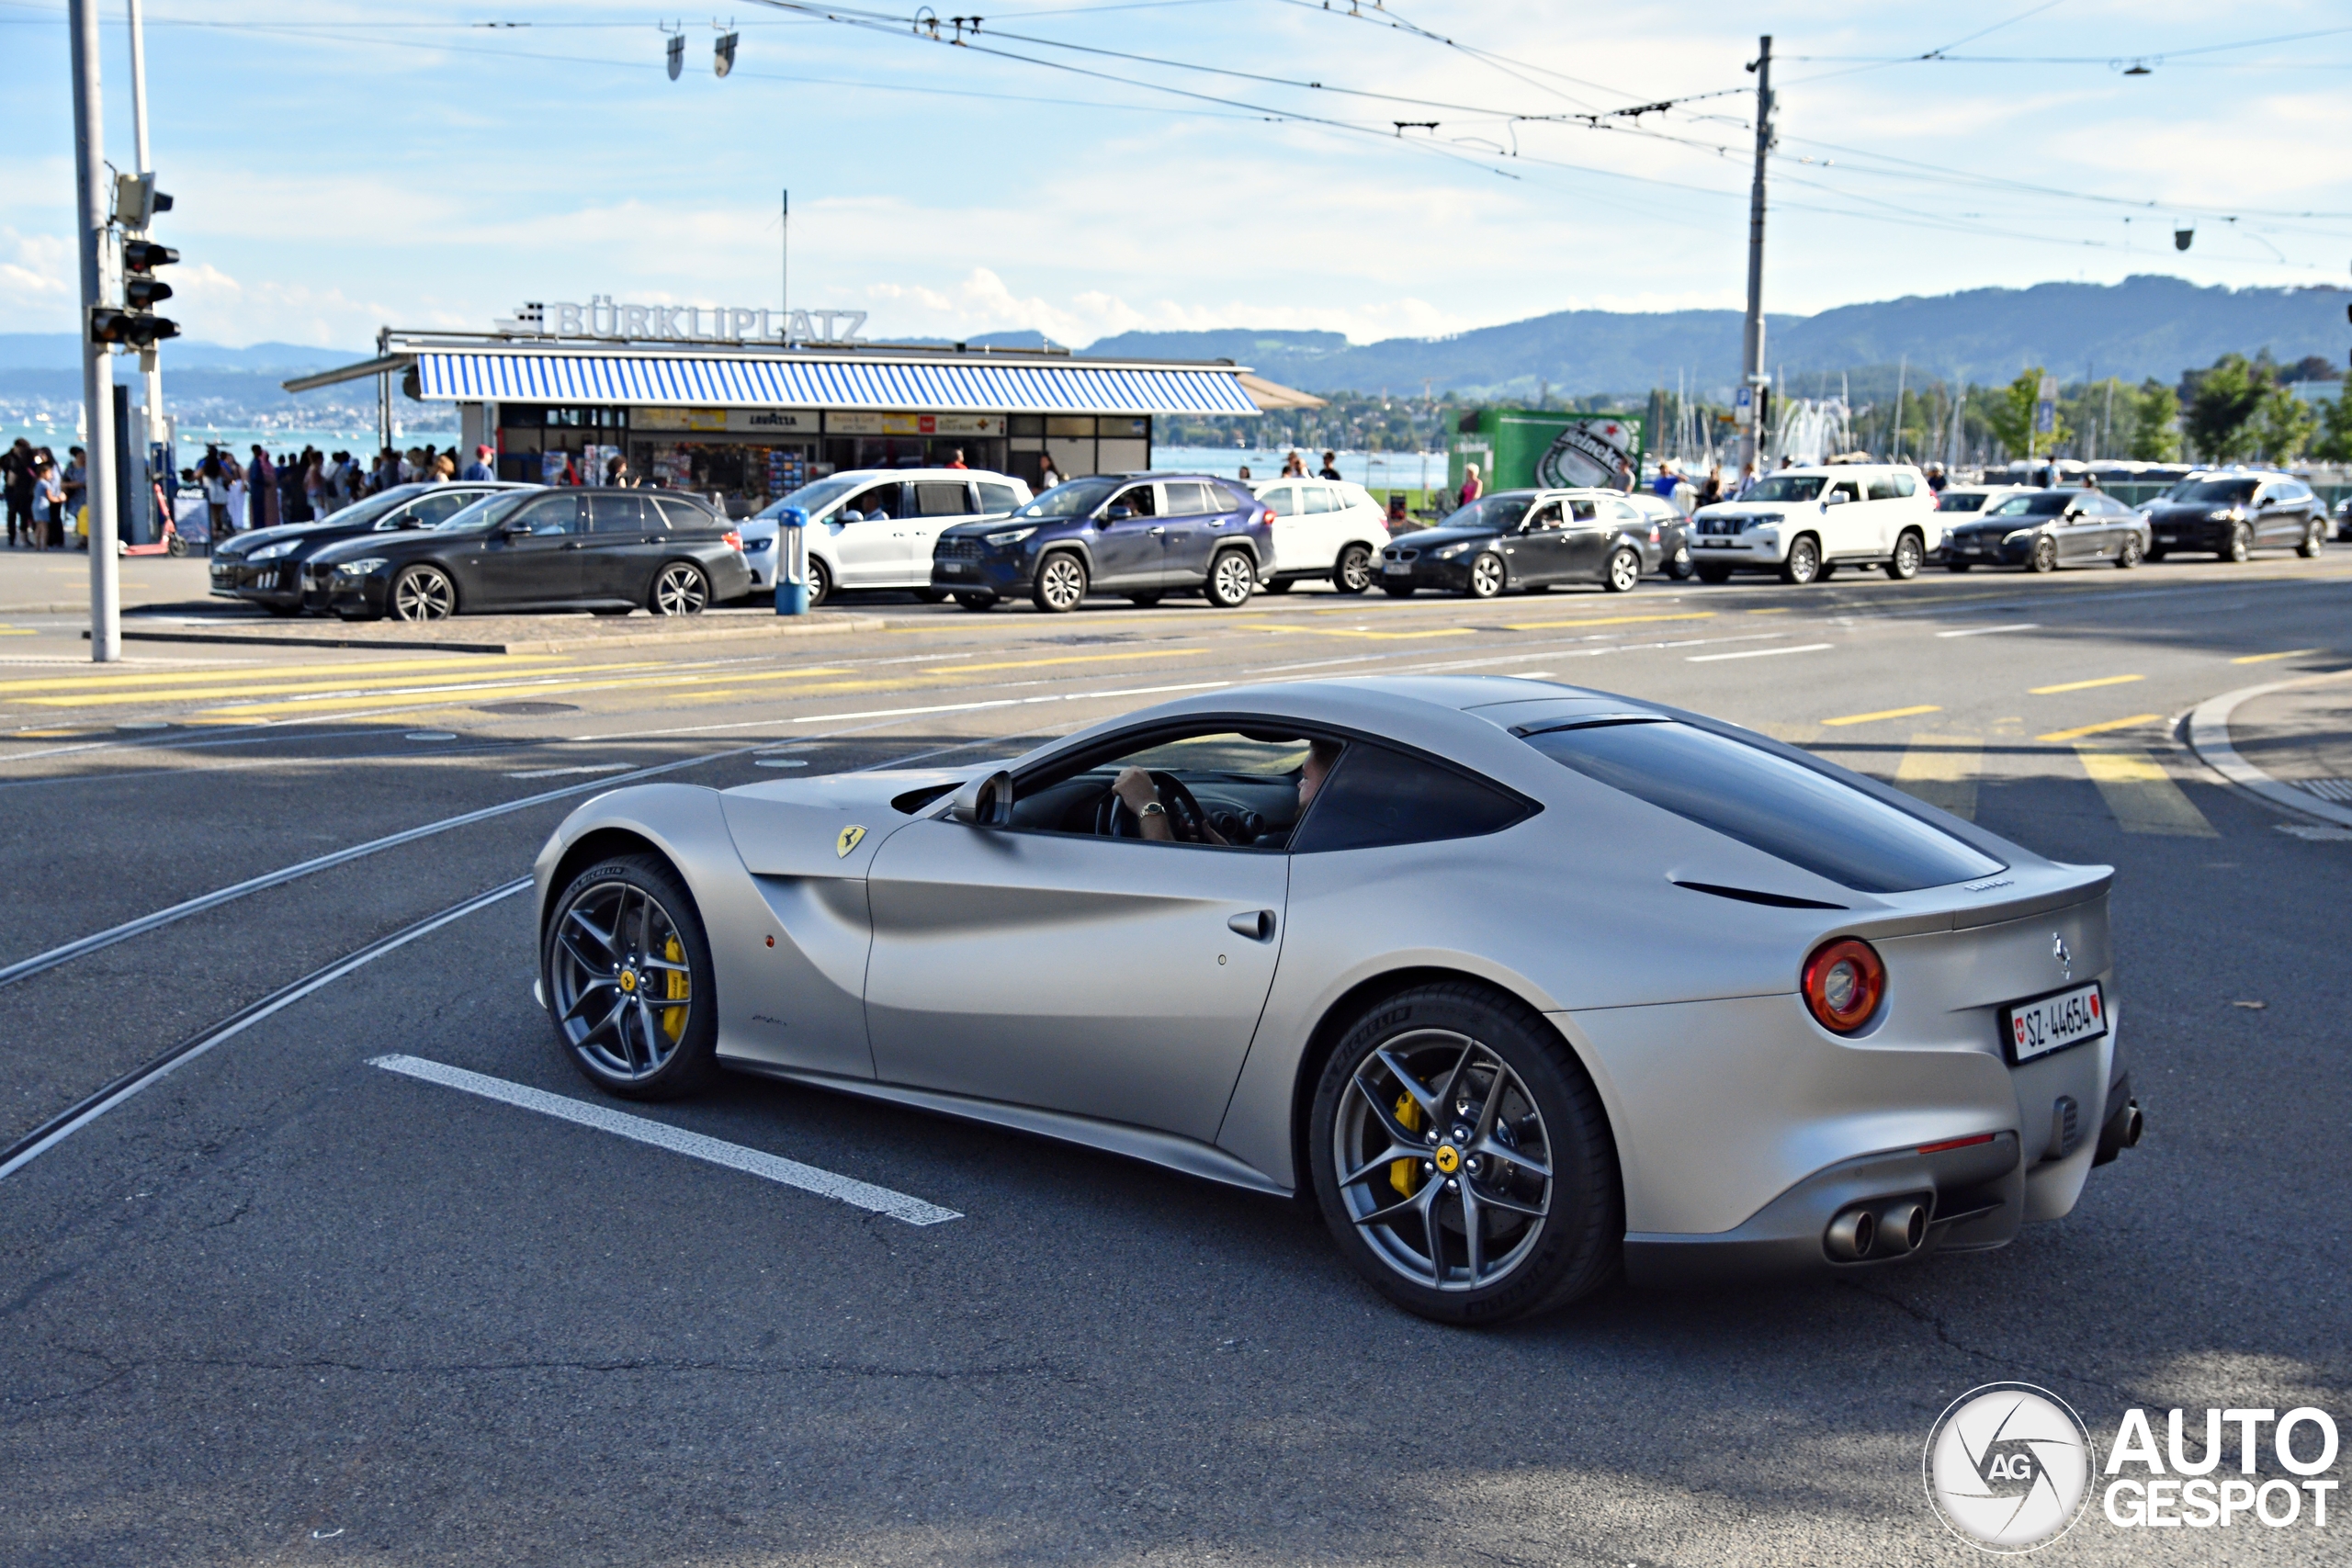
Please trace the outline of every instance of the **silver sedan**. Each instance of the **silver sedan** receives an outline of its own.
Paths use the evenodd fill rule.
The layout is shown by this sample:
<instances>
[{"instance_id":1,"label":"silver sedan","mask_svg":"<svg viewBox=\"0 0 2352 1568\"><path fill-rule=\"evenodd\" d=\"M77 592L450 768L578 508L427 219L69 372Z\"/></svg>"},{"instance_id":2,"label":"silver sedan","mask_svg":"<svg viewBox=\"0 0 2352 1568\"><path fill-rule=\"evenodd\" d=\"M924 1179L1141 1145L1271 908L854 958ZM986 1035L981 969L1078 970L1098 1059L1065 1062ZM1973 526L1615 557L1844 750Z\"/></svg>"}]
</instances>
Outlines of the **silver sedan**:
<instances>
[{"instance_id":1,"label":"silver sedan","mask_svg":"<svg viewBox=\"0 0 2352 1568\"><path fill-rule=\"evenodd\" d=\"M1334 680L1206 694L1102 724L987 773L869 772L711 789L652 783L596 797L565 821L536 862L541 994L561 1051L601 1089L651 1100L707 1089L725 1067L1093 1146L1270 1195L1312 1195L1342 1252L1374 1286L1408 1309L1444 1322L1495 1323L1572 1303L1622 1273L1641 1283L1897 1268L1931 1252L1986 1249L2071 1210L2092 1168L2138 1140L2139 1112L2118 1052L2106 868L2059 864L1804 752L1704 716L1594 692L1497 677Z\"/></svg>"}]
</instances>

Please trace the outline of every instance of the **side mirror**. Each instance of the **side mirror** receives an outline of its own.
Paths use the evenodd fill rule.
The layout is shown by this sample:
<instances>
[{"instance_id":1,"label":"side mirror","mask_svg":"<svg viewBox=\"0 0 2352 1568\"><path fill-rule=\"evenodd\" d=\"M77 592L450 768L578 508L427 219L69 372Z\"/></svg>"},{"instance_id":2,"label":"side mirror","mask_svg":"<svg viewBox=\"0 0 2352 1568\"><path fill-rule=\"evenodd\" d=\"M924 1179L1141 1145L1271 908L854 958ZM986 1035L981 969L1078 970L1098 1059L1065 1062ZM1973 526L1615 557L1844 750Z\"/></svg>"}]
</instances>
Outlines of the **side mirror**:
<instances>
[{"instance_id":1,"label":"side mirror","mask_svg":"<svg viewBox=\"0 0 2352 1568\"><path fill-rule=\"evenodd\" d=\"M864 513L854 510L845 510L837 513L827 521L838 524L846 524L865 521Z\"/></svg>"},{"instance_id":2,"label":"side mirror","mask_svg":"<svg viewBox=\"0 0 2352 1568\"><path fill-rule=\"evenodd\" d=\"M533 531L532 525L528 521L517 518L510 518L502 525L500 531L503 536L511 538L529 536Z\"/></svg>"},{"instance_id":3,"label":"side mirror","mask_svg":"<svg viewBox=\"0 0 2352 1568\"><path fill-rule=\"evenodd\" d=\"M1009 772L1000 771L969 781L956 792L948 813L950 819L974 826L1010 826L1013 800L1012 781Z\"/></svg>"},{"instance_id":4,"label":"side mirror","mask_svg":"<svg viewBox=\"0 0 2352 1568\"><path fill-rule=\"evenodd\" d=\"M1847 493L1842 491L1832 491L1824 498L1823 504L1825 508L1828 506L1846 502L1849 499Z\"/></svg>"},{"instance_id":5,"label":"side mirror","mask_svg":"<svg viewBox=\"0 0 2352 1568\"><path fill-rule=\"evenodd\" d=\"M1130 520L1136 515L1132 506L1122 503L1114 503L1105 510L1102 521L1107 524Z\"/></svg>"}]
</instances>

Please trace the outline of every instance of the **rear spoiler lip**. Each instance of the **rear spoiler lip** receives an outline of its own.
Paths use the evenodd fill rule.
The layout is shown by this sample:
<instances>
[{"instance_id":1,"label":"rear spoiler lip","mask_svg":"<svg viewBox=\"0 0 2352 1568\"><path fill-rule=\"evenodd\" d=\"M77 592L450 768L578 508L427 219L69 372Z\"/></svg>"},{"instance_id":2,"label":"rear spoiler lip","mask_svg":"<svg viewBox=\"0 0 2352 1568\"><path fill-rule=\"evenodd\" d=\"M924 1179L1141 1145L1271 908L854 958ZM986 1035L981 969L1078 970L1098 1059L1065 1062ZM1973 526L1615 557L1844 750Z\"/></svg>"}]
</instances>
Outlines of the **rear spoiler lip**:
<instances>
[{"instance_id":1,"label":"rear spoiler lip","mask_svg":"<svg viewBox=\"0 0 2352 1568\"><path fill-rule=\"evenodd\" d=\"M1874 905L1860 905L1837 930L1870 939L1889 939L1941 932L1971 931L2037 917L2105 899L2112 888L2113 868L2046 863L2041 866L2016 867L1976 884L1878 897ZM1982 902L1969 901L1972 895L2000 894L2011 886L2020 890Z\"/></svg>"}]
</instances>

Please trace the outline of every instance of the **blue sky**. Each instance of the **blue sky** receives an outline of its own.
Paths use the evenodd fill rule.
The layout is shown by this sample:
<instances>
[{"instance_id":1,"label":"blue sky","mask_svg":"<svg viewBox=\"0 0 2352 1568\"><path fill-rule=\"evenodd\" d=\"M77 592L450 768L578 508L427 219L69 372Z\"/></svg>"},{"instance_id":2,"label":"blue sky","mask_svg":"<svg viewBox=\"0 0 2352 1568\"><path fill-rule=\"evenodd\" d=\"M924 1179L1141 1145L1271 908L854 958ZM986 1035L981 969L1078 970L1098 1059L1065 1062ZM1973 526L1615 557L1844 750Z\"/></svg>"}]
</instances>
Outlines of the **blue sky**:
<instances>
[{"instance_id":1,"label":"blue sky","mask_svg":"<svg viewBox=\"0 0 2352 1568\"><path fill-rule=\"evenodd\" d=\"M157 232L183 251L175 313L192 338L364 345L378 326L481 328L526 299L773 306L778 291L778 190L793 191L792 304L866 310L872 338L1034 328L1077 344L1117 330L1238 326L1336 329L1355 339L1443 333L1559 310L1738 306L1742 302L1755 35L1775 32L1783 157L1776 165L1767 308L1805 312L1860 299L2155 271L2239 286L2352 281L2352 10L2290 0L2254 10L2153 0L1949 6L1432 3L1350 12L1349 0L1023 0L986 16L979 50L748 4L718 14L743 39L732 76L711 73L712 16L687 18L685 73L667 79L658 16L612 0L365 7L334 0L147 0L154 159L178 205ZM60 0L0 0L0 310L16 332L72 328L71 118L64 12ZM129 167L131 136L122 0L107 0L105 72L107 154ZM1679 107L1633 119L1605 112L1672 97ZM1883 64L1949 46L1952 59Z\"/></svg>"}]
</instances>

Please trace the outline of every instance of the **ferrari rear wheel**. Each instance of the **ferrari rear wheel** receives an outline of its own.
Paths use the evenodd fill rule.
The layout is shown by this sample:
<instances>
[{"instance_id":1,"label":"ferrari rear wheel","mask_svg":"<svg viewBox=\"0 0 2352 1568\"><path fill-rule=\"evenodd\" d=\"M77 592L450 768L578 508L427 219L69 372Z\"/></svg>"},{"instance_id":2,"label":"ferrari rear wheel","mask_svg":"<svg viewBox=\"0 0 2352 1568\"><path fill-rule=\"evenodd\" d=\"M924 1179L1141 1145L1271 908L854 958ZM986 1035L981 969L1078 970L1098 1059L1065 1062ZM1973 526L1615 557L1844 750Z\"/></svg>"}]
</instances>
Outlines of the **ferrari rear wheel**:
<instances>
[{"instance_id":1,"label":"ferrari rear wheel","mask_svg":"<svg viewBox=\"0 0 2352 1568\"><path fill-rule=\"evenodd\" d=\"M1615 1271L1624 1228L1614 1143L1593 1086L1558 1032L1526 1005L1468 983L1425 986L1374 1003L1349 1030L1324 1069L1310 1118L1311 1166L1317 1201L1342 1253L1373 1285L1406 1309L1436 1321L1467 1325L1502 1322L1561 1307L1602 1287Z\"/></svg>"},{"instance_id":2,"label":"ferrari rear wheel","mask_svg":"<svg viewBox=\"0 0 2352 1568\"><path fill-rule=\"evenodd\" d=\"M599 1088L626 1098L660 1100L689 1093L705 1084L715 1070L716 1015L714 972L708 942L692 898L666 863L650 855L617 857L593 866L573 879L556 901L542 941L542 979L547 1006L560 1043L576 1066Z\"/></svg>"}]
</instances>

